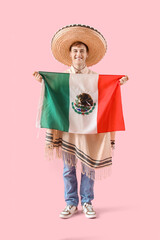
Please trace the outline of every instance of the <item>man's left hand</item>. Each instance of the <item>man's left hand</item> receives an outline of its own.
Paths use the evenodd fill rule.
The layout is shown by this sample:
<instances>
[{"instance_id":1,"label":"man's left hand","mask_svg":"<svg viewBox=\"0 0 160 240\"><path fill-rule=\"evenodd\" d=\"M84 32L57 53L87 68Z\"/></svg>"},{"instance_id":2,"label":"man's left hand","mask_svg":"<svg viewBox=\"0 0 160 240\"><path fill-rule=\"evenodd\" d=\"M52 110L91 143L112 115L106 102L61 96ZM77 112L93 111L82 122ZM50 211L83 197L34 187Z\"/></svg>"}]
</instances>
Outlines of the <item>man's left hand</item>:
<instances>
[{"instance_id":1,"label":"man's left hand","mask_svg":"<svg viewBox=\"0 0 160 240\"><path fill-rule=\"evenodd\" d=\"M125 82L129 80L129 79L127 75L126 75L119 80L121 86L122 85L125 83L127 83Z\"/></svg>"}]
</instances>

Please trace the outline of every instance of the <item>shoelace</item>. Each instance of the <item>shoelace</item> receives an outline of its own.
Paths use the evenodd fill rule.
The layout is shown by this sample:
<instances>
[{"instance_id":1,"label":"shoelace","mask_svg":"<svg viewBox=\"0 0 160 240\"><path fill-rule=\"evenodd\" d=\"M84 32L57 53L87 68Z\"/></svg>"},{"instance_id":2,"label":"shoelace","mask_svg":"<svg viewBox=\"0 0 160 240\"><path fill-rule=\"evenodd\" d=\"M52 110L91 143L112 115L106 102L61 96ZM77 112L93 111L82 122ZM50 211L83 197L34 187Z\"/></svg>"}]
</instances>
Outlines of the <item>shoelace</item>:
<instances>
[{"instance_id":1,"label":"shoelace","mask_svg":"<svg viewBox=\"0 0 160 240\"><path fill-rule=\"evenodd\" d=\"M93 212L94 212L93 209L92 205L90 204L85 204L85 208L86 207L88 211Z\"/></svg>"},{"instance_id":2,"label":"shoelace","mask_svg":"<svg viewBox=\"0 0 160 240\"><path fill-rule=\"evenodd\" d=\"M64 210L65 211L71 210L72 206L71 205L67 205Z\"/></svg>"}]
</instances>

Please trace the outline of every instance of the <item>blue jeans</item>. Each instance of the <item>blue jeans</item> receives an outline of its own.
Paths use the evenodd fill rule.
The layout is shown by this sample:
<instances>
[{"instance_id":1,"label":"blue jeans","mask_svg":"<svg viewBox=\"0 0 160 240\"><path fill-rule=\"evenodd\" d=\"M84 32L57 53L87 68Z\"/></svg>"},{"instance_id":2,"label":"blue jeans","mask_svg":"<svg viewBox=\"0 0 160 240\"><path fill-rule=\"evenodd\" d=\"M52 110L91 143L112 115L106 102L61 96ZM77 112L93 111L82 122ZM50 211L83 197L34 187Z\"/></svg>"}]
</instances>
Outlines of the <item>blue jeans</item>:
<instances>
[{"instance_id":1,"label":"blue jeans","mask_svg":"<svg viewBox=\"0 0 160 240\"><path fill-rule=\"evenodd\" d=\"M64 193L65 201L67 204L68 205L72 205L77 206L79 202L79 199L77 190L78 182L77 184L76 170L75 166L70 166L66 164L64 160L63 159L64 165L63 173L64 185ZM91 200L95 199L94 198L94 189L93 191L94 185L94 180L91 179L84 174L81 173L81 183L80 187L81 205L85 204L83 203L87 203L91 204ZM82 162L82 168L84 168L86 167ZM93 168L93 172L95 171Z\"/></svg>"}]
</instances>

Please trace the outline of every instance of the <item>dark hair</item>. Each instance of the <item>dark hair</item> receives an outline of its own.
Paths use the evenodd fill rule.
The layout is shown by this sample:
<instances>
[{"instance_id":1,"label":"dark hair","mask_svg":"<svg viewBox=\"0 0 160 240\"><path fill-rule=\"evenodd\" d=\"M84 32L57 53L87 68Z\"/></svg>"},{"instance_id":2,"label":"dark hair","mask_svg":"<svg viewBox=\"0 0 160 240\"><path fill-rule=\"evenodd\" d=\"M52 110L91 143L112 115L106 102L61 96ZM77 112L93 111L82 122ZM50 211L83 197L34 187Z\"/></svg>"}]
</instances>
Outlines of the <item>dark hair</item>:
<instances>
[{"instance_id":1,"label":"dark hair","mask_svg":"<svg viewBox=\"0 0 160 240\"><path fill-rule=\"evenodd\" d=\"M88 47L85 43L78 41L76 42L75 42L71 45L69 50L71 51L71 50L73 46L77 46L82 44L86 47L86 51L89 52L89 48Z\"/></svg>"}]
</instances>

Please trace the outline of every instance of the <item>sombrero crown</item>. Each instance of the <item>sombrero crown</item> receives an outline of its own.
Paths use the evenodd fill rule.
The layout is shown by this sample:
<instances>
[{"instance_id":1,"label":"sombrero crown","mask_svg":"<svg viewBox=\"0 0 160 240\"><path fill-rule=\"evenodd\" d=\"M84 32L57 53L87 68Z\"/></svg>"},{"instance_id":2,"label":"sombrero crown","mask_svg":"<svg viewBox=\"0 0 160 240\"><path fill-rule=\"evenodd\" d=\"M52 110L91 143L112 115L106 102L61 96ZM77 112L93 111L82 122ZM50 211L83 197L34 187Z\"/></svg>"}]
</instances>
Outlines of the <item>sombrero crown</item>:
<instances>
[{"instance_id":1,"label":"sombrero crown","mask_svg":"<svg viewBox=\"0 0 160 240\"><path fill-rule=\"evenodd\" d=\"M92 27L84 25L79 24L75 24L73 25L69 25L62 28L56 32L52 39L51 44L51 49L54 56L57 60L66 65L71 66L72 62L70 55L70 46L74 43L78 41L78 42L82 42L86 44L88 46L89 52L88 58L86 60L86 65L89 66L93 65L99 62L104 56L106 52L107 48L107 44L105 39L101 33L97 30Z\"/></svg>"}]
</instances>

